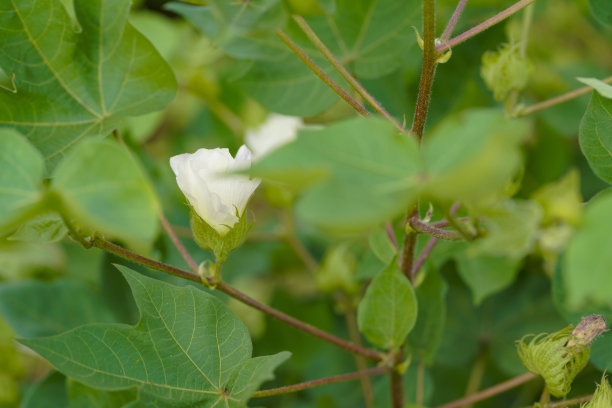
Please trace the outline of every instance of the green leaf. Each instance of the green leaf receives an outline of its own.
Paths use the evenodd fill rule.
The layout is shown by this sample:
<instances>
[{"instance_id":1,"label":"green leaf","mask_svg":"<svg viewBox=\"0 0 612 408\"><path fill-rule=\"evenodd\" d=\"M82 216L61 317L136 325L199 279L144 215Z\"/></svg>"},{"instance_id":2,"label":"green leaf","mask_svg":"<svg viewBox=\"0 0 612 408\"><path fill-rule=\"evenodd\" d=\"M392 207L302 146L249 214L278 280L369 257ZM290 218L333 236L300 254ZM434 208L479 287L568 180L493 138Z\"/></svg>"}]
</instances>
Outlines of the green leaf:
<instances>
[{"instance_id":1,"label":"green leaf","mask_svg":"<svg viewBox=\"0 0 612 408\"><path fill-rule=\"evenodd\" d=\"M424 281L419 285L415 289L419 311L415 325L408 338L408 342L411 351L428 364L432 363L436 352L442 340L442 335L446 319L446 306L447 284L442 278L437 270L433 268L428 268L426 274Z\"/></svg>"},{"instance_id":2,"label":"green leaf","mask_svg":"<svg viewBox=\"0 0 612 408\"><path fill-rule=\"evenodd\" d=\"M289 353L285 352L270 356L251 358L252 345L246 328L234 314L216 298L194 287L179 288L141 275L127 268L119 266L130 286L141 313L141 321L135 326L116 324L101 324L87 325L53 337L21 341L39 353L66 375L89 386L105 390L117 390L138 386L140 394L159 401L160 405L210 407L220 405L228 407L245 407L249 396L266 380L271 378L272 369L288 358Z\"/></svg>"},{"instance_id":3,"label":"green leaf","mask_svg":"<svg viewBox=\"0 0 612 408\"><path fill-rule=\"evenodd\" d=\"M35 205L40 197L40 190L44 168L43 159L33 146L21 135L14 131L2 129L0 133L0 232L11 227Z\"/></svg>"},{"instance_id":4,"label":"green leaf","mask_svg":"<svg viewBox=\"0 0 612 408\"><path fill-rule=\"evenodd\" d=\"M5 72L15 75L16 93L0 92L0 125L13 126L25 133L53 167L70 147L86 136L107 134L117 126L117 119L123 116L139 115L162 108L174 98L176 83L172 71L148 40L133 28L127 21L131 2L120 0L74 0L74 7L80 30L76 30L63 5L59 1L11 0L2 5L3 24L0 30L3 41L0 65Z\"/></svg>"},{"instance_id":5,"label":"green leaf","mask_svg":"<svg viewBox=\"0 0 612 408\"><path fill-rule=\"evenodd\" d=\"M429 180L427 194L440 199L478 202L502 192L518 170L521 163L520 145L530 129L525 121L505 118L502 112L491 109L470 110L446 118L431 131L424 141L422 152L423 160L427 167Z\"/></svg>"},{"instance_id":6,"label":"green leaf","mask_svg":"<svg viewBox=\"0 0 612 408\"><path fill-rule=\"evenodd\" d=\"M64 269L66 265L66 258L60 247L56 245L35 243L0 240L0 281L10 281L23 279L37 276L39 277L51 274L56 274Z\"/></svg>"},{"instance_id":7,"label":"green leaf","mask_svg":"<svg viewBox=\"0 0 612 408\"><path fill-rule=\"evenodd\" d=\"M66 408L117 408L125 406L137 398L137 394L136 390L130 390L110 392L90 387L78 382L69 380L66 385L69 399L69 404Z\"/></svg>"},{"instance_id":8,"label":"green leaf","mask_svg":"<svg viewBox=\"0 0 612 408\"><path fill-rule=\"evenodd\" d=\"M468 251L471 256L480 254L497 255L517 259L524 257L533 247L539 231L539 226L543 216L543 211L539 203L533 200L512 200L508 199L491 206L479 214L487 219L481 224L486 231L485 236L475 241Z\"/></svg>"},{"instance_id":9,"label":"green leaf","mask_svg":"<svg viewBox=\"0 0 612 408\"><path fill-rule=\"evenodd\" d=\"M586 205L582 221L568 245L562 263L563 279L567 296L567 305L570 310L578 308L582 305L589 304L612 307L612 302L609 289L612 285L612 274L610 274L609 267L612 263L612 253L609 249L609 235L612 228L612 219L610 215L612 211L612 194L608 192L598 196Z\"/></svg>"},{"instance_id":10,"label":"green leaf","mask_svg":"<svg viewBox=\"0 0 612 408\"><path fill-rule=\"evenodd\" d=\"M335 9L335 13L307 18L308 23L320 39L341 62L354 74L360 78L377 78L392 72L417 54L411 52L416 42L412 26L421 24L421 3L416 0L401 1L387 0L338 0ZM274 47L274 60L257 59L248 73L239 82L256 99L270 110L289 115L308 116L313 115L329 107L338 97L331 90L276 38L268 39L270 48ZM306 53L312 60L337 82L346 89L345 84L295 23L290 21L285 31ZM272 54L271 50L266 54Z\"/></svg>"},{"instance_id":11,"label":"green leaf","mask_svg":"<svg viewBox=\"0 0 612 408\"><path fill-rule=\"evenodd\" d=\"M598 177L607 182L612 184L612 100L604 97L597 93L593 93L591 100L584 115L580 124L579 136L580 146L590 166Z\"/></svg>"},{"instance_id":12,"label":"green leaf","mask_svg":"<svg viewBox=\"0 0 612 408\"><path fill-rule=\"evenodd\" d=\"M587 78L577 77L576 79L581 82L591 87L595 90L602 96L608 99L612 99L612 86L598 79L594 78Z\"/></svg>"},{"instance_id":13,"label":"green leaf","mask_svg":"<svg viewBox=\"0 0 612 408\"><path fill-rule=\"evenodd\" d=\"M356 118L318 130L302 130L297 140L276 150L252 166L251 174L272 181L298 185L311 184L297 204L297 214L302 218L324 228L342 230L358 230L374 226L404 211L416 199L419 167L418 149L414 138L408 135L398 135L396 130L389 122L374 118ZM315 180L319 182L312 185Z\"/></svg>"},{"instance_id":14,"label":"green leaf","mask_svg":"<svg viewBox=\"0 0 612 408\"><path fill-rule=\"evenodd\" d=\"M372 280L358 308L357 318L359 329L370 342L386 350L397 349L403 345L404 341L414 326L417 318L417 299L411 284L399 269L395 260Z\"/></svg>"},{"instance_id":15,"label":"green leaf","mask_svg":"<svg viewBox=\"0 0 612 408\"><path fill-rule=\"evenodd\" d=\"M207 6L197 6L180 3L170 3L164 7L183 16L228 54L237 58L262 58L275 59L278 55L278 49L282 44L270 45L270 38L274 38L274 31L281 28L285 24L286 16L281 0L257 0L246 3L235 2L224 0L207 1Z\"/></svg>"},{"instance_id":16,"label":"green leaf","mask_svg":"<svg viewBox=\"0 0 612 408\"><path fill-rule=\"evenodd\" d=\"M595 18L603 24L612 25L612 4L607 0L589 0L589 4L592 13Z\"/></svg>"},{"instance_id":17,"label":"green leaf","mask_svg":"<svg viewBox=\"0 0 612 408\"><path fill-rule=\"evenodd\" d=\"M104 302L104 299L87 285L68 281L56 281L49 283L38 281L9 283L0 285L0 312L19 336L29 338L54 335L88 323L111 322L117 322L116 318Z\"/></svg>"},{"instance_id":18,"label":"green leaf","mask_svg":"<svg viewBox=\"0 0 612 408\"><path fill-rule=\"evenodd\" d=\"M21 408L34 408L63 407L68 407L68 399L65 382L66 382L65 376L57 372L52 372L51 374L29 388L21 403Z\"/></svg>"},{"instance_id":19,"label":"green leaf","mask_svg":"<svg viewBox=\"0 0 612 408\"><path fill-rule=\"evenodd\" d=\"M27 242L52 243L57 242L63 239L67 235L67 230L63 221L60 215L54 212L46 212L41 214L40 214L20 225L16 232L7 239L11 240Z\"/></svg>"},{"instance_id":20,"label":"green leaf","mask_svg":"<svg viewBox=\"0 0 612 408\"><path fill-rule=\"evenodd\" d=\"M514 280L522 263L522 259L513 259L501 256L471 256L465 253L456 254L455 257L459 273L464 281L470 289L473 295L473 300L476 305L480 304L486 297L508 287Z\"/></svg>"},{"instance_id":21,"label":"green leaf","mask_svg":"<svg viewBox=\"0 0 612 408\"><path fill-rule=\"evenodd\" d=\"M389 236L384 228L377 228L371 232L368 238L369 247L379 260L380 260L385 264L389 264L393 258L397 255L397 249L395 248L390 240Z\"/></svg>"},{"instance_id":22,"label":"green leaf","mask_svg":"<svg viewBox=\"0 0 612 408\"><path fill-rule=\"evenodd\" d=\"M113 141L90 140L82 143L70 152L57 168L51 186L52 190L60 196L62 203L62 209L68 219L74 218L80 227L123 240L136 249L145 250L149 247L157 232L158 206L156 195L142 170L130 153Z\"/></svg>"}]
</instances>

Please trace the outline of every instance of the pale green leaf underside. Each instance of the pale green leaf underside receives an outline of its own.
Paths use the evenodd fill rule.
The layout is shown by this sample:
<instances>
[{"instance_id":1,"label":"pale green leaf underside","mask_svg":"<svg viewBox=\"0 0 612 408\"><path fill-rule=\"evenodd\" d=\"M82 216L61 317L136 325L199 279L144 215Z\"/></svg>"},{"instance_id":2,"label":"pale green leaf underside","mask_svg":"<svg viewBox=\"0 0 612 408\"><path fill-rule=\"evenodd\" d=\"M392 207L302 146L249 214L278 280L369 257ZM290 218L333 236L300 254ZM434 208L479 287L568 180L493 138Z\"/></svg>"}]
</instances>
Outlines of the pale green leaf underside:
<instances>
[{"instance_id":1,"label":"pale green leaf underside","mask_svg":"<svg viewBox=\"0 0 612 408\"><path fill-rule=\"evenodd\" d=\"M581 148L589 164L597 176L609 183L612 183L612 100L606 98L597 93L593 93L591 100L583 117L580 125L579 136L579 140Z\"/></svg>"},{"instance_id":2,"label":"pale green leaf underside","mask_svg":"<svg viewBox=\"0 0 612 408\"><path fill-rule=\"evenodd\" d=\"M76 219L80 225L88 229L122 239L136 249L147 250L157 231L158 204L155 192L150 186L145 174L129 153L117 143L110 140L90 140L82 143L70 152L56 169L51 188L61 196L64 209L70 218Z\"/></svg>"},{"instance_id":3,"label":"pale green leaf underside","mask_svg":"<svg viewBox=\"0 0 612 408\"><path fill-rule=\"evenodd\" d=\"M297 204L297 214L304 219L327 229L357 230L372 226L392 217L407 208L416 197L420 164L416 142L411 135L399 135L393 125L386 121L374 118L356 118L319 130L302 131L296 141L280 148L253 165L250 173L268 180L287 183L293 186L313 183Z\"/></svg>"},{"instance_id":4,"label":"pale green leaf underside","mask_svg":"<svg viewBox=\"0 0 612 408\"><path fill-rule=\"evenodd\" d=\"M23 136L12 130L0 130L0 232L11 224L15 223L39 198L39 191L44 168L43 160L40 154Z\"/></svg>"},{"instance_id":5,"label":"pale green leaf underside","mask_svg":"<svg viewBox=\"0 0 612 408\"><path fill-rule=\"evenodd\" d=\"M116 118L127 115L138 115L162 108L174 97L176 85L172 71L151 44L127 22L130 2L122 0L75 0L76 17L82 30L78 32L60 1L6 0L0 6L1 27L0 66L4 71L15 76L16 93L0 89L0 125L15 127L26 135L53 166L68 148L86 136L107 134L116 126Z\"/></svg>"},{"instance_id":6,"label":"pale green leaf underside","mask_svg":"<svg viewBox=\"0 0 612 408\"><path fill-rule=\"evenodd\" d=\"M141 320L136 327L119 324L96 324L83 326L57 336L21 341L51 362L58 370L84 384L106 390L116 390L138 386L141 393L161 402L161 406L186 407L244 407L248 398L262 382L272 377L272 369L287 358L289 353L285 352L270 356L251 358L252 345L246 327L227 307L214 297L192 287L179 288L141 275L124 267L119 267L128 281L141 313Z\"/></svg>"},{"instance_id":7,"label":"pale green leaf underside","mask_svg":"<svg viewBox=\"0 0 612 408\"><path fill-rule=\"evenodd\" d=\"M357 316L359 329L370 342L386 350L399 349L416 322L417 312L417 306L416 297L412 286L393 260L389 266L375 277L368 288L359 306Z\"/></svg>"},{"instance_id":8,"label":"pale green leaf underside","mask_svg":"<svg viewBox=\"0 0 612 408\"><path fill-rule=\"evenodd\" d=\"M598 79L594 78L587 78L577 77L576 79L581 82L593 88L602 96L609 99L612 99L612 86Z\"/></svg>"}]
</instances>

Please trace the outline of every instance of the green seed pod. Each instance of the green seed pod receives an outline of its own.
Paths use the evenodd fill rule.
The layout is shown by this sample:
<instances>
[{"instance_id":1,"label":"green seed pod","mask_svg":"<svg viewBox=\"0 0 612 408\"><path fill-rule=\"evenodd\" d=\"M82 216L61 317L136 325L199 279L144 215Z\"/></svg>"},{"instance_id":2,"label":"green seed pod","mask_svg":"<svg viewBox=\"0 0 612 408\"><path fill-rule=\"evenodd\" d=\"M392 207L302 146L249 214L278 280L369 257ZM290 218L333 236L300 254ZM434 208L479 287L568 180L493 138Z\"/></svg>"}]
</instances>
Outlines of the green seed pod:
<instances>
[{"instance_id":1,"label":"green seed pod","mask_svg":"<svg viewBox=\"0 0 612 408\"><path fill-rule=\"evenodd\" d=\"M605 373L602 377L601 383L598 386L592 398L588 403L581 405L581 408L607 408L612 407L612 388L607 380Z\"/></svg>"},{"instance_id":2,"label":"green seed pod","mask_svg":"<svg viewBox=\"0 0 612 408\"><path fill-rule=\"evenodd\" d=\"M528 59L520 55L519 48L511 44L505 44L497 51L488 51L483 55L482 60L481 75L486 85L494 94L494 98L499 101L504 100L511 91L518 91L522 89L526 86L530 75L533 70L533 66Z\"/></svg>"},{"instance_id":3,"label":"green seed pod","mask_svg":"<svg viewBox=\"0 0 612 408\"><path fill-rule=\"evenodd\" d=\"M524 340L531 335L523 337L517 344L518 354L526 368L531 372L543 377L552 395L556 397L563 397L570 391L572 382L576 376L588 363L590 352L590 344L586 345L578 341L568 347L567 343L575 338L571 331L573 327L569 326L553 334L540 334L533 337L528 343Z\"/></svg>"}]
</instances>

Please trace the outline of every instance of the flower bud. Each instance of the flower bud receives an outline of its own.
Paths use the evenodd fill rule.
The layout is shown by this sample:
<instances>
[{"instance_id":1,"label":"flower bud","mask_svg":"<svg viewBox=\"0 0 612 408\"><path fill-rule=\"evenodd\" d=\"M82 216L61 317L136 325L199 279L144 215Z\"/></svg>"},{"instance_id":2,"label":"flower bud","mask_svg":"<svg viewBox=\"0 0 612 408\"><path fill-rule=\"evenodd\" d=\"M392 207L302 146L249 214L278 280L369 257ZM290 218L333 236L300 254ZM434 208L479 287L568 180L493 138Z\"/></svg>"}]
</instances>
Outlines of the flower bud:
<instances>
[{"instance_id":1,"label":"flower bud","mask_svg":"<svg viewBox=\"0 0 612 408\"><path fill-rule=\"evenodd\" d=\"M248 201L260 182L259 180L251 180L248 176L238 175L229 175L224 173L248 168L251 164L251 151L244 145L238 150L235 160L227 149L200 149L193 154L183 154L175 156L170 159L170 164L176 176L177 184L189 202L191 207L199 217L222 237L230 231L243 215Z\"/></svg>"},{"instance_id":2,"label":"flower bud","mask_svg":"<svg viewBox=\"0 0 612 408\"><path fill-rule=\"evenodd\" d=\"M496 52L488 51L483 55L482 60L481 75L488 88L493 91L495 99L499 101L504 100L511 91L519 91L525 87L532 71L533 67L529 60L521 55L517 46L510 44L505 44Z\"/></svg>"},{"instance_id":3,"label":"flower bud","mask_svg":"<svg viewBox=\"0 0 612 408\"><path fill-rule=\"evenodd\" d=\"M572 382L576 376L588 363L590 352L590 346L593 339L605 331L605 321L602 316L596 315L584 317L578 326L572 331L572 326L551 334L541 334L533 337L529 343L524 342L527 336L517 342L518 354L526 368L531 372L543 377L551 394L556 397L563 397L570 391Z\"/></svg>"},{"instance_id":4,"label":"flower bud","mask_svg":"<svg viewBox=\"0 0 612 408\"><path fill-rule=\"evenodd\" d=\"M605 373L602 377L601 383L598 385L597 389L593 395L592 399L586 404L581 406L581 408L607 408L612 407L612 388L607 380Z\"/></svg>"},{"instance_id":5,"label":"flower bud","mask_svg":"<svg viewBox=\"0 0 612 408\"><path fill-rule=\"evenodd\" d=\"M258 159L262 157L281 146L295 140L297 137L298 130L304 126L301 118L297 117L287 116L271 113L263 124L254 129L248 129L245 133L245 143L252 149L254 158Z\"/></svg>"}]
</instances>

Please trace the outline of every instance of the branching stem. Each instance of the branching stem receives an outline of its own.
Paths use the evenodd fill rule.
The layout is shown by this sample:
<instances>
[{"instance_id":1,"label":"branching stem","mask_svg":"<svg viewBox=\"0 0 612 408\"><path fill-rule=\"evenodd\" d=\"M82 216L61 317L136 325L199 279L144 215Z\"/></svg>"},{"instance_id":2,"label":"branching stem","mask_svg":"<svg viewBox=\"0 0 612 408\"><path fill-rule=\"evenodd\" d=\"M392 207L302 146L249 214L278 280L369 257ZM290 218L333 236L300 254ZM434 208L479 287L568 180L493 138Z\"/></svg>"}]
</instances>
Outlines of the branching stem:
<instances>
[{"instance_id":1,"label":"branching stem","mask_svg":"<svg viewBox=\"0 0 612 408\"><path fill-rule=\"evenodd\" d=\"M461 34L441 44L436 47L436 52L440 53L457 45L466 41L467 40L509 17L535 1L536 0L521 0L508 8Z\"/></svg>"},{"instance_id":2,"label":"branching stem","mask_svg":"<svg viewBox=\"0 0 612 408\"><path fill-rule=\"evenodd\" d=\"M357 354L363 355L374 360L380 360L384 357L376 351L359 346L324 331L275 309L267 305L261 303L232 287L223 281L213 282L211 278L206 278L211 285L215 284L217 289L240 301L261 311L287 324L341 348ZM196 282L202 282L202 277L198 274L183 270L142 256L117 245L100 237L93 237L92 242L93 246L103 249L109 252L131 261L150 268L156 270Z\"/></svg>"},{"instance_id":3,"label":"branching stem","mask_svg":"<svg viewBox=\"0 0 612 408\"><path fill-rule=\"evenodd\" d=\"M408 219L408 224L417 232L427 234L440 239L456 241L457 240L462 240L464 237L460 232L441 229L435 227L430 224L425 223L419 220L418 217L412 217Z\"/></svg>"},{"instance_id":4,"label":"branching stem","mask_svg":"<svg viewBox=\"0 0 612 408\"><path fill-rule=\"evenodd\" d=\"M379 102L370 94L364 88L348 71L337 58L320 39L302 16L294 15L293 18L312 43L359 95L378 113L394 124L397 129L402 132L406 131L399 122L393 118Z\"/></svg>"},{"instance_id":5,"label":"branching stem","mask_svg":"<svg viewBox=\"0 0 612 408\"><path fill-rule=\"evenodd\" d=\"M537 378L536 374L529 373L524 374L481 391L477 393L460 399L437 407L438 408L459 408L491 397L502 393Z\"/></svg>"},{"instance_id":6,"label":"branching stem","mask_svg":"<svg viewBox=\"0 0 612 408\"><path fill-rule=\"evenodd\" d=\"M445 42L449 40L452 34L452 32L456 25L467 3L467 0L460 0L450 19L444 31L440 38L441 42Z\"/></svg>"},{"instance_id":7,"label":"branching stem","mask_svg":"<svg viewBox=\"0 0 612 408\"><path fill-rule=\"evenodd\" d=\"M319 386L341 382L369 376L381 374L387 371L387 368L383 367L376 367L367 370L346 374L323 378L283 387L266 390L257 391L251 395L251 398L259 398L283 394L295 392Z\"/></svg>"},{"instance_id":8,"label":"branching stem","mask_svg":"<svg viewBox=\"0 0 612 408\"><path fill-rule=\"evenodd\" d=\"M302 61L309 68L326 84L343 99L348 103L360 114L366 117L369 113L364 107L349 95L318 66L308 56L295 42L282 31L277 31L277 35Z\"/></svg>"}]
</instances>

